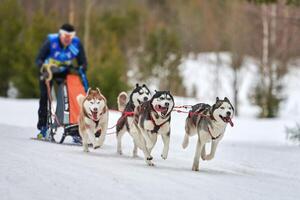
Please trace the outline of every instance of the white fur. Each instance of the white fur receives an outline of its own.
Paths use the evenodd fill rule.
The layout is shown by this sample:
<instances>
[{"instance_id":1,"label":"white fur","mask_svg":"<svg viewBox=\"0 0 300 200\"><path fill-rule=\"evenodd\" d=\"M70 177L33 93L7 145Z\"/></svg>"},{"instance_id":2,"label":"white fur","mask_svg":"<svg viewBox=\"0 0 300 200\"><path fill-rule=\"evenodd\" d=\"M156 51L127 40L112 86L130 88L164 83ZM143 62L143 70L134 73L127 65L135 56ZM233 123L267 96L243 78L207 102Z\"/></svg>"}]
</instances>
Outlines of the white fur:
<instances>
[{"instance_id":1,"label":"white fur","mask_svg":"<svg viewBox=\"0 0 300 200\"><path fill-rule=\"evenodd\" d=\"M138 123L134 123L136 132L135 130L136 137L135 135L137 145L143 152L145 156L145 160L148 165L153 166L154 164L152 160L151 152L155 145L157 141L157 135L161 135L163 142L164 146L161 155L162 159L167 159L169 150L170 138L170 124L169 120L171 115L168 115L172 110L174 103L169 95L162 95L165 99L153 99L152 103L153 109L158 105L165 106L165 103L169 103L167 114L163 115L160 111L151 111L150 115L151 115L152 120L147 120L143 122L143 127L141 122L139 118ZM151 133L155 126L155 124L160 127L157 133ZM154 112L160 117L156 118Z\"/></svg>"},{"instance_id":2,"label":"white fur","mask_svg":"<svg viewBox=\"0 0 300 200\"><path fill-rule=\"evenodd\" d=\"M135 108L140 105L141 102L144 102L145 97L147 97L148 101L151 97L151 95L148 90L144 87L142 87L140 91L141 94L137 93L133 93L132 96L132 101L135 107ZM135 138L134 140L136 131L134 126L133 125L133 116L127 116L127 119L130 131L129 132L129 133L133 139L134 146L133 151L133 157L137 157L138 156L137 153L138 152L137 147L136 141ZM122 149L122 138L127 130L125 125L119 132L117 136L117 153L121 155L123 154ZM120 99L122 95L126 97L126 101L128 102L128 96L126 92L121 92L118 96L117 100L118 104L118 110L121 112L123 112L125 108L126 104L125 102L121 102L121 99Z\"/></svg>"},{"instance_id":3,"label":"white fur","mask_svg":"<svg viewBox=\"0 0 300 200\"><path fill-rule=\"evenodd\" d=\"M108 125L108 110L105 99L94 99L90 101L84 99L88 96L84 97L83 95L77 95L77 100L81 108L81 110L79 122L79 131L80 135L82 138L83 150L88 153L88 143L91 142L93 146L94 149L101 147L103 144L105 139L107 127ZM96 110L98 111L97 118L99 121L97 125L94 120L91 118L84 115L83 110L84 108L88 114L91 110ZM100 130L101 132L101 136L97 139L96 140L95 133ZM107 112L103 113L103 111L105 108ZM101 95L99 88L98 91Z\"/></svg>"}]
</instances>

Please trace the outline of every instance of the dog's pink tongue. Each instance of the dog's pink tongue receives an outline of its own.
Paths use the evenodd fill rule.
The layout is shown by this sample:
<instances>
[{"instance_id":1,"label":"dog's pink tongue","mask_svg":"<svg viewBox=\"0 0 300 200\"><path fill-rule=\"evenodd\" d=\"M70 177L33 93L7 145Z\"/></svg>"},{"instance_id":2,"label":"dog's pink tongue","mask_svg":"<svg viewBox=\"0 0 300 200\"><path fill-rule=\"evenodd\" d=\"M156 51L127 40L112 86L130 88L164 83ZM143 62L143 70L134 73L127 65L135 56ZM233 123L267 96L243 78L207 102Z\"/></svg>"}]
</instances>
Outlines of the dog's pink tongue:
<instances>
[{"instance_id":1,"label":"dog's pink tongue","mask_svg":"<svg viewBox=\"0 0 300 200\"><path fill-rule=\"evenodd\" d=\"M155 110L161 112L163 112L167 110L167 108L163 107L161 107L157 105L156 107L155 105Z\"/></svg>"},{"instance_id":2,"label":"dog's pink tongue","mask_svg":"<svg viewBox=\"0 0 300 200\"><path fill-rule=\"evenodd\" d=\"M93 119L96 120L97 120L97 112L92 112Z\"/></svg>"}]
</instances>

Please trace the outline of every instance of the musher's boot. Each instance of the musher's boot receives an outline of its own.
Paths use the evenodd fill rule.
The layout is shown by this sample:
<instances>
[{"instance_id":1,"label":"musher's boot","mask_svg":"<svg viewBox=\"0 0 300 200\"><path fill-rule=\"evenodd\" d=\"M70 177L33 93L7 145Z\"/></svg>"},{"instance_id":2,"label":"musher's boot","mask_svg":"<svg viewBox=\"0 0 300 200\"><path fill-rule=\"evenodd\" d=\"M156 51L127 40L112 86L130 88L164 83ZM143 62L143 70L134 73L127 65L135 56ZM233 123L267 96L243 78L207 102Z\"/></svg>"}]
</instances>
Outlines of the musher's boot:
<instances>
[{"instance_id":1,"label":"musher's boot","mask_svg":"<svg viewBox=\"0 0 300 200\"><path fill-rule=\"evenodd\" d=\"M40 129L40 133L37 135L37 139L45 139L47 135L47 127L43 127Z\"/></svg>"},{"instance_id":2,"label":"musher's boot","mask_svg":"<svg viewBox=\"0 0 300 200\"><path fill-rule=\"evenodd\" d=\"M79 136L73 136L73 143L77 144L81 144L82 142L81 137Z\"/></svg>"}]
</instances>

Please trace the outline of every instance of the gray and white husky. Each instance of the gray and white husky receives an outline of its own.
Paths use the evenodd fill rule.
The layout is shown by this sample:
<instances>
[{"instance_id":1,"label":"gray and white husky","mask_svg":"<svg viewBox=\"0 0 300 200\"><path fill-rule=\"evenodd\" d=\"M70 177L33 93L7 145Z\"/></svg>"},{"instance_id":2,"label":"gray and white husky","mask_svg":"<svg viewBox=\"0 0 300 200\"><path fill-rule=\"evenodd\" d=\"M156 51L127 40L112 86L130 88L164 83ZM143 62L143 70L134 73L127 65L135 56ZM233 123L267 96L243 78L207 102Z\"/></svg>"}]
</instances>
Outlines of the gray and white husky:
<instances>
[{"instance_id":1,"label":"gray and white husky","mask_svg":"<svg viewBox=\"0 0 300 200\"><path fill-rule=\"evenodd\" d=\"M186 118L185 131L186 131L182 145L183 149L187 147L189 142L189 137L197 134L198 137L192 170L197 172L199 169L199 160L201 155L202 160L210 160L214 157L216 150L218 144L223 137L225 132L226 127L229 122L232 127L233 125L232 118L234 114L234 109L228 98L226 97L221 101L217 96L215 104L211 106L207 104L201 103L194 105L189 113L188 117ZM211 141L211 149L209 154L206 154L205 145Z\"/></svg>"},{"instance_id":2,"label":"gray and white husky","mask_svg":"<svg viewBox=\"0 0 300 200\"><path fill-rule=\"evenodd\" d=\"M135 110L134 117L134 124L137 129L133 129L133 137L138 147L143 151L145 158L146 163L151 166L153 166L151 152L156 143L158 133L162 136L164 147L161 156L163 159L167 159L169 149L170 135L170 129L171 113L174 107L174 100L172 96L169 91L157 91L150 100L139 105Z\"/></svg>"},{"instance_id":3,"label":"gray and white husky","mask_svg":"<svg viewBox=\"0 0 300 200\"><path fill-rule=\"evenodd\" d=\"M136 84L136 86L132 92L131 93L128 100L128 96L126 92L121 92L118 96L118 110L122 112L121 116L118 120L116 127L117 143L117 152L122 155L122 144L121 146L122 137L126 131L131 135L132 126L133 122L133 113L135 109L137 106L146 101L150 100L151 96L151 92L145 84L142 85ZM133 139L134 145L133 154L133 158L137 156L137 146L134 140ZM132 113L132 114L127 115L129 114L127 113Z\"/></svg>"}]
</instances>

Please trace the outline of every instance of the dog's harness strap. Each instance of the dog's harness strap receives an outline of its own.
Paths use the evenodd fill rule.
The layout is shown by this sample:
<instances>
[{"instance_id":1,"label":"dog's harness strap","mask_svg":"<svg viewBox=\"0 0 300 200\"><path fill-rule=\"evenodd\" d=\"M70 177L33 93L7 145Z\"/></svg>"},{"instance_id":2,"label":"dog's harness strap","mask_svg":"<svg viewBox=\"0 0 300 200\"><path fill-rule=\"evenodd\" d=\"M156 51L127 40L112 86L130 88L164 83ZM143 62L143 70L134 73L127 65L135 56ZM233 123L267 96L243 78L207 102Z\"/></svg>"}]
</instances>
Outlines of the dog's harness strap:
<instances>
[{"instance_id":1,"label":"dog's harness strap","mask_svg":"<svg viewBox=\"0 0 300 200\"><path fill-rule=\"evenodd\" d=\"M151 115L150 113L150 118L154 125L154 129L150 132L153 133L157 133L161 126L162 126L168 122L169 122L169 119L165 121L159 125L156 124L155 121Z\"/></svg>"},{"instance_id":2,"label":"dog's harness strap","mask_svg":"<svg viewBox=\"0 0 300 200\"><path fill-rule=\"evenodd\" d=\"M208 131L212 139L213 140L219 139L218 138L222 135L220 134L216 137L213 136L211 132L209 127L207 127L208 129Z\"/></svg>"},{"instance_id":3,"label":"dog's harness strap","mask_svg":"<svg viewBox=\"0 0 300 200\"><path fill-rule=\"evenodd\" d=\"M109 128L106 129L109 130L114 128L120 123L121 119L123 119L127 117L128 116L133 116L134 114L134 112L123 112L121 117L118 121L117 124L116 124L113 126Z\"/></svg>"}]
</instances>

